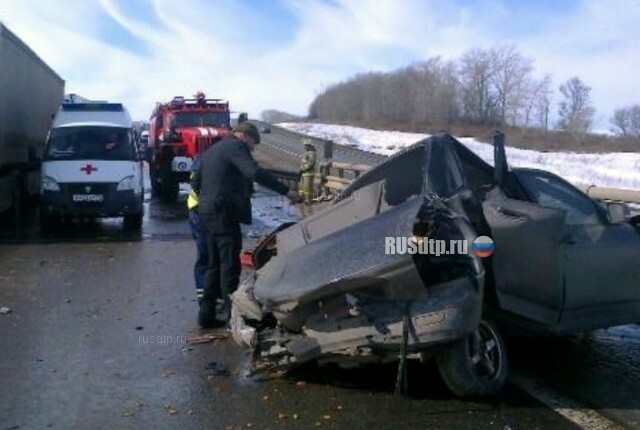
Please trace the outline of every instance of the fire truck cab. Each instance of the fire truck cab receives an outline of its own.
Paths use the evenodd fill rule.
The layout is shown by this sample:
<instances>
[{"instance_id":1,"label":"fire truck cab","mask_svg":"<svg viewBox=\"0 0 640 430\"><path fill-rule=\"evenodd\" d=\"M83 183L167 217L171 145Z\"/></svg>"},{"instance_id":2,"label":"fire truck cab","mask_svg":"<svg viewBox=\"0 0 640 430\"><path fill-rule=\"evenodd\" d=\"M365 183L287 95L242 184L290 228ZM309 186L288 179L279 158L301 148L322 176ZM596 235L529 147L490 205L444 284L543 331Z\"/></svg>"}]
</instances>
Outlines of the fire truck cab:
<instances>
[{"instance_id":1,"label":"fire truck cab","mask_svg":"<svg viewBox=\"0 0 640 430\"><path fill-rule=\"evenodd\" d=\"M214 143L229 134L231 129L230 118L229 102L221 99L207 99L203 93L199 92L193 99L187 99L181 96L177 96L167 103L158 103L151 116L149 124L149 147L151 154L149 162L151 180L153 195L161 197L167 201L176 201L179 194L179 183L188 183L193 160Z\"/></svg>"}]
</instances>

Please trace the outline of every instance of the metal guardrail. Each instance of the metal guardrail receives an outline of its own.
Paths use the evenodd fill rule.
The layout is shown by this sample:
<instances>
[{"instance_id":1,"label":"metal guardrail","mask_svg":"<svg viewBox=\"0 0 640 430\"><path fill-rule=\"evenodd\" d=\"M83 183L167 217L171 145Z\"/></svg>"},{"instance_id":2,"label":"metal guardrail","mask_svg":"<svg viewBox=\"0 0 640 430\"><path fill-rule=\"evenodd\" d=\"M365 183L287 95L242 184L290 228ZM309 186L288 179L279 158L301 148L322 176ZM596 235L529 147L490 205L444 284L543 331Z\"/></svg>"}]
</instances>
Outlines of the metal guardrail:
<instances>
[{"instance_id":1,"label":"metal guardrail","mask_svg":"<svg viewBox=\"0 0 640 430\"><path fill-rule=\"evenodd\" d=\"M344 163L329 161L321 164L319 169L320 173L319 184L325 194L333 194L342 192L351 182L359 177L365 172L370 170L371 166L360 164Z\"/></svg>"},{"instance_id":2,"label":"metal guardrail","mask_svg":"<svg viewBox=\"0 0 640 430\"><path fill-rule=\"evenodd\" d=\"M272 174L291 189L297 188L300 176L298 172L290 171L275 169L264 169Z\"/></svg>"},{"instance_id":3,"label":"metal guardrail","mask_svg":"<svg viewBox=\"0 0 640 430\"><path fill-rule=\"evenodd\" d=\"M335 156L332 158L337 161L355 162L371 166L377 165L387 159L387 156L369 152L343 145L334 143L333 148ZM296 132L260 121L253 119L249 121L255 124L260 128L265 127L271 127L271 133L282 135L287 139L292 141L299 142L304 138L310 138L312 142L317 149L321 148L325 145L326 140ZM301 145L299 150L303 151Z\"/></svg>"},{"instance_id":4,"label":"metal guardrail","mask_svg":"<svg viewBox=\"0 0 640 430\"><path fill-rule=\"evenodd\" d=\"M347 163L335 161L338 157L320 164L319 176L316 180L316 185L323 185L333 191L340 191L363 172L387 159L387 156L372 153L342 145L333 143L333 153L347 155L352 159L357 159L363 162L359 163ZM576 183L574 185L594 200L605 200L622 202L640 205L640 191L608 188ZM299 141L303 138L311 138L313 144L318 148L322 148L327 141L323 139L312 137L283 128L275 126L256 120L250 120L261 127L268 126L277 133L286 136L295 141ZM294 186L298 180L298 173L280 170L271 170L275 175L285 182Z\"/></svg>"}]
</instances>

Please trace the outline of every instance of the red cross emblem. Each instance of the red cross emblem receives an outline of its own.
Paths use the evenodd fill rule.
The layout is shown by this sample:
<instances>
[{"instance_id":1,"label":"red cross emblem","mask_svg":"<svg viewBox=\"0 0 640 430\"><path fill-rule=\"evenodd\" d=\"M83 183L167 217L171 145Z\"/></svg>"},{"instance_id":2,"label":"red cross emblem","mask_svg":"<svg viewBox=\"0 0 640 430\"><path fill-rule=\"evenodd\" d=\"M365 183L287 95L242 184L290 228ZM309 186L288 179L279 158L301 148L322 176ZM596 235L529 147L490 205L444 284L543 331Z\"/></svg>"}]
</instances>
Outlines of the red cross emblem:
<instances>
[{"instance_id":1,"label":"red cross emblem","mask_svg":"<svg viewBox=\"0 0 640 430\"><path fill-rule=\"evenodd\" d=\"M93 172L98 170L98 168L90 164L85 165L87 166L81 168L80 170L86 172L87 175L89 175Z\"/></svg>"}]
</instances>

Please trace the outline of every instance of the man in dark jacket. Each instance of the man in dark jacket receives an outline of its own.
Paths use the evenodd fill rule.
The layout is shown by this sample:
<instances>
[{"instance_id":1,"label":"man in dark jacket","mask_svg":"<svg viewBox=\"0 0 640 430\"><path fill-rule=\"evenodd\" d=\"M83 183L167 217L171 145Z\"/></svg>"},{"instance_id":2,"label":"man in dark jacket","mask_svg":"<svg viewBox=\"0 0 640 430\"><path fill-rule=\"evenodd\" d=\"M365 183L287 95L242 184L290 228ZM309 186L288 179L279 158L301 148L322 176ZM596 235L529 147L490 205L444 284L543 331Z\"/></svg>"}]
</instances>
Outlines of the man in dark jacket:
<instances>
[{"instance_id":1,"label":"man in dark jacket","mask_svg":"<svg viewBox=\"0 0 640 430\"><path fill-rule=\"evenodd\" d=\"M230 313L230 301L229 296L238 286L241 269L240 258L242 243L240 224L250 224L252 220L250 196L248 181L254 181L261 185L288 197L291 203L300 203L302 199L298 193L290 190L273 176L261 168L251 155L252 148L261 141L258 129L252 123L244 122L237 125L232 131L231 135L218 142L204 152L201 157L202 162L200 174L195 175L192 186L199 195L199 210L201 221L206 231L209 259L204 285L204 294L200 304L199 325L204 328L222 326L227 323Z\"/></svg>"}]
</instances>

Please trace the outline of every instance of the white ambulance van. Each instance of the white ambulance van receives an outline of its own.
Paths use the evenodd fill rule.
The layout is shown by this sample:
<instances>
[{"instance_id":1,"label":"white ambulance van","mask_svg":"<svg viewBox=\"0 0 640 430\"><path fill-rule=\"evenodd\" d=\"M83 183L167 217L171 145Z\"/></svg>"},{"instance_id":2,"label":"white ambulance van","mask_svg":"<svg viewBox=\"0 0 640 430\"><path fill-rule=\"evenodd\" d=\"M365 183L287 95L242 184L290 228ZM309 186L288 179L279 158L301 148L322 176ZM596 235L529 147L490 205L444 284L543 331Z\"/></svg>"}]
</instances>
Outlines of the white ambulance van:
<instances>
[{"instance_id":1,"label":"white ambulance van","mask_svg":"<svg viewBox=\"0 0 640 430\"><path fill-rule=\"evenodd\" d=\"M63 103L55 117L45 148L42 167L41 200L40 214L43 228L64 217L124 217L125 224L135 228L141 228L143 213L143 173L140 157L132 135L132 121L126 108L120 103L89 102L85 103Z\"/></svg>"}]
</instances>

